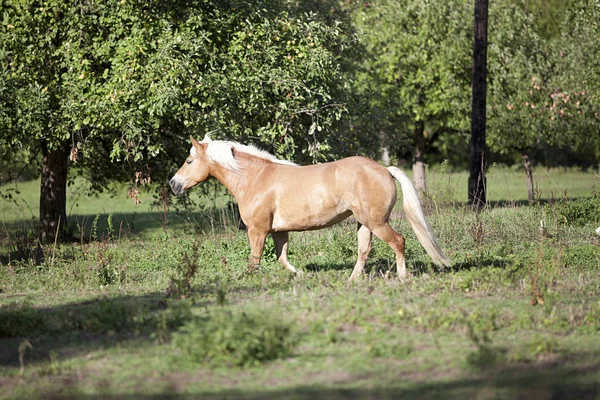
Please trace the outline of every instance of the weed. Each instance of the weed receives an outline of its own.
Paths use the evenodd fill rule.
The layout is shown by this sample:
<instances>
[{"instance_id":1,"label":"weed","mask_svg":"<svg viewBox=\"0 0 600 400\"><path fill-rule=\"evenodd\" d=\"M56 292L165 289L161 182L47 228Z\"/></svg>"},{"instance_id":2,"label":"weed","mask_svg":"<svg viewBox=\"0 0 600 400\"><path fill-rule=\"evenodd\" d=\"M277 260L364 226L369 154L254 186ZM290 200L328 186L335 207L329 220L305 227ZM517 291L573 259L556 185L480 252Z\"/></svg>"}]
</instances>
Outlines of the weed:
<instances>
[{"instance_id":1,"label":"weed","mask_svg":"<svg viewBox=\"0 0 600 400\"><path fill-rule=\"evenodd\" d=\"M469 352L466 357L466 362L467 366L473 369L480 370L491 369L497 366L500 362L504 360L503 352L500 350L486 343L478 343L476 350Z\"/></svg>"},{"instance_id":2,"label":"weed","mask_svg":"<svg viewBox=\"0 0 600 400\"><path fill-rule=\"evenodd\" d=\"M221 305L222 306L226 304L227 300L227 292L223 286L221 281L219 280L218 280L215 286L215 292L217 300L217 304Z\"/></svg>"},{"instance_id":3,"label":"weed","mask_svg":"<svg viewBox=\"0 0 600 400\"><path fill-rule=\"evenodd\" d=\"M167 296L173 297L184 298L191 294L192 290L192 281L198 269L198 250L199 246L198 243L194 243L192 247L192 253L191 258L186 251L177 267L175 273L171 278L167 291Z\"/></svg>"},{"instance_id":4,"label":"weed","mask_svg":"<svg viewBox=\"0 0 600 400\"><path fill-rule=\"evenodd\" d=\"M114 255L109 242L105 240L98 244L96 256L96 273L99 286L109 286L117 283L121 283L125 281L127 276L126 271L126 265L113 259Z\"/></svg>"},{"instance_id":5,"label":"weed","mask_svg":"<svg viewBox=\"0 0 600 400\"><path fill-rule=\"evenodd\" d=\"M535 269L532 273L531 282L532 297L531 304L534 306L539 304L544 306L544 297L542 291L543 287L540 282L540 274L543 269L543 248L540 248L538 257L535 263Z\"/></svg>"}]
</instances>

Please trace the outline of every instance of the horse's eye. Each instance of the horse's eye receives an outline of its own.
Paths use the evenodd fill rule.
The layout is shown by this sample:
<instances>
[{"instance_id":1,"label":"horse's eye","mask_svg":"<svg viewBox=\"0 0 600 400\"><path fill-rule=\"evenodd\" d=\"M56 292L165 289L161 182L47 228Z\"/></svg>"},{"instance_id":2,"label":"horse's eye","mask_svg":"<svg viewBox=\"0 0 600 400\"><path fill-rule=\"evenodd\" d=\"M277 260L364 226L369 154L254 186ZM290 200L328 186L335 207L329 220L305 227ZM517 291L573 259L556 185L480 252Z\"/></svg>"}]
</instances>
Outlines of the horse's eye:
<instances>
[{"instance_id":1,"label":"horse's eye","mask_svg":"<svg viewBox=\"0 0 600 400\"><path fill-rule=\"evenodd\" d=\"M186 164L191 164L193 160L191 159L187 159L186 162Z\"/></svg>"}]
</instances>

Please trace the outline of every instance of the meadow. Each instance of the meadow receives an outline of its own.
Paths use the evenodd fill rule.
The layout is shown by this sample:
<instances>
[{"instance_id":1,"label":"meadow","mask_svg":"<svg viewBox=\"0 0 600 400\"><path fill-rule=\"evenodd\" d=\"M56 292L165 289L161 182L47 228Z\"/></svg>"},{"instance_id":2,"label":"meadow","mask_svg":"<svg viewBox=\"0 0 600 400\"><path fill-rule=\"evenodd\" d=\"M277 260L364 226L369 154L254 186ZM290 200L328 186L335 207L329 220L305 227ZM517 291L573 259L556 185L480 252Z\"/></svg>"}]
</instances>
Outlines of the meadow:
<instances>
[{"instance_id":1,"label":"meadow","mask_svg":"<svg viewBox=\"0 0 600 400\"><path fill-rule=\"evenodd\" d=\"M16 202L1 204L0 297L0 398L161 398L166 397L262 399L431 398L598 398L600 391L600 239L594 231L600 224L600 198L595 194L600 178L592 172L536 170L538 203L527 205L523 173L503 168L492 169L488 179L491 207L476 213L464 206L466 174L446 171L442 165L429 174L430 195L426 202L429 222L454 266L442 271L432 264L399 212L391 225L406 236L409 279L401 281L394 277L393 251L376 239L364 279L347 284L356 256L356 225L350 220L327 230L290 234L290 261L305 273L295 278L277 264L270 239L259 271L247 273L248 246L245 232L237 229L227 196L221 192L210 199L194 193L198 206L193 212L168 210L166 222L162 210L149 208L153 195L143 192L139 206L125 196L126 187L115 187L116 196L86 197L80 182L71 187L68 208L76 241L39 246L27 231L35 216L36 182L20 183Z\"/></svg>"}]
</instances>

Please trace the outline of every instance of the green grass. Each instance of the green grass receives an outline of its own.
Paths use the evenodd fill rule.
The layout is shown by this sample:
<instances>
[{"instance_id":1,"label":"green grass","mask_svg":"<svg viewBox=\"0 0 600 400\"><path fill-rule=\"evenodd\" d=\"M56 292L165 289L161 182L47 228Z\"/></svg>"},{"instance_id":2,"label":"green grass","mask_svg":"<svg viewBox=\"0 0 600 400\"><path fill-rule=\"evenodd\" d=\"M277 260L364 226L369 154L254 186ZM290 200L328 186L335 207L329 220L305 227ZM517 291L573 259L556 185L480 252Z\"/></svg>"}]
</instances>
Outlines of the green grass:
<instances>
[{"instance_id":1,"label":"green grass","mask_svg":"<svg viewBox=\"0 0 600 400\"><path fill-rule=\"evenodd\" d=\"M194 204L190 211L174 212L172 208L166 215L158 197L149 187L140 187L139 204L128 196L129 186L124 184L114 184L104 193L89 194L88 186L84 181L76 179L74 184L67 188L67 214L73 236L89 240L96 229L97 237L108 234L108 230L112 229L114 235L120 236L132 234L149 238L162 234L166 229L182 233L187 232L214 232L224 226L235 225L230 207L233 199L222 186L211 185L213 196L204 196L201 188L189 192L189 198ZM0 190L4 193L11 193L12 201L0 201L0 236L14 230L33 230L37 228L36 221L39 216L39 180L3 186Z\"/></svg>"},{"instance_id":2,"label":"green grass","mask_svg":"<svg viewBox=\"0 0 600 400\"><path fill-rule=\"evenodd\" d=\"M585 171L574 169L546 169L538 167L533 169L534 187L535 195L538 200L545 200L560 199L564 197L571 198L586 197L600 188L600 177L593 170ZM488 170L486 175L487 181L487 200L493 204L525 203L528 199L527 190L527 185L523 168L519 167L508 167L493 165ZM465 202L467 198L467 192L468 172L448 172L443 164L439 166L434 166L428 172L428 185L432 196L440 200Z\"/></svg>"},{"instance_id":3,"label":"green grass","mask_svg":"<svg viewBox=\"0 0 600 400\"><path fill-rule=\"evenodd\" d=\"M395 228L406 234L408 267L413 276L405 282L394 279L393 251L376 239L363 281L347 284L356 255L355 225L349 222L321 231L291 234L290 261L306 273L296 279L276 263L272 242L268 244L259 272L247 274L248 243L245 234L231 229L192 235L171 231L148 238L114 236L102 241L44 246L19 259L19 243L7 242L0 251L0 398L164 397L325 399L352 398L547 398L598 397L600 393L600 239L594 234L595 222L572 224L564 219L558 204L489 209L477 215L460 207L434 208L428 219L453 263L452 269L440 272L430 261L403 219L392 221ZM550 238L539 237L539 220L544 219ZM569 210L585 213L592 198Z\"/></svg>"}]
</instances>

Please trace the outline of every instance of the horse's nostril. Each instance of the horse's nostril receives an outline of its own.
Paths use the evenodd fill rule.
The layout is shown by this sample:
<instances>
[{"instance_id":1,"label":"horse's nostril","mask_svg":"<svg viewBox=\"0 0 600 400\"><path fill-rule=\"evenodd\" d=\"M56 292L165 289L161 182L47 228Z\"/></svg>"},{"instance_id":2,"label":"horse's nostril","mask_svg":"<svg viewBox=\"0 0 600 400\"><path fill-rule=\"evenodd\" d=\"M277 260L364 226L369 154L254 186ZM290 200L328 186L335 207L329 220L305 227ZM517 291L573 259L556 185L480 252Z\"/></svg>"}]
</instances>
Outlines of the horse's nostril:
<instances>
[{"instance_id":1,"label":"horse's nostril","mask_svg":"<svg viewBox=\"0 0 600 400\"><path fill-rule=\"evenodd\" d=\"M169 182L169 184L171 188L175 195L179 195L183 193L183 185L179 181L174 178L172 178Z\"/></svg>"}]
</instances>

